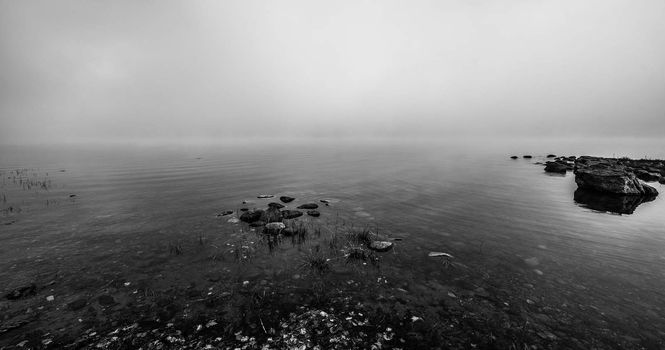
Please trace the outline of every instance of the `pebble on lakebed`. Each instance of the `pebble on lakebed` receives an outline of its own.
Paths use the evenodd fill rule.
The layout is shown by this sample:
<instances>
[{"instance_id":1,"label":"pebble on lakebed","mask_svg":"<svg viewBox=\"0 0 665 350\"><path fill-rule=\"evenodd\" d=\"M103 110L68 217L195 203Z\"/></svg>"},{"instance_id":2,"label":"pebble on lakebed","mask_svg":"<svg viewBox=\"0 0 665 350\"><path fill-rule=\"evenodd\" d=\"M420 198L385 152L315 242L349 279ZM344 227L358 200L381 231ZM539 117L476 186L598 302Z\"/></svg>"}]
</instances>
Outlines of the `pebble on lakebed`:
<instances>
[{"instance_id":1,"label":"pebble on lakebed","mask_svg":"<svg viewBox=\"0 0 665 350\"><path fill-rule=\"evenodd\" d=\"M369 249L379 252L386 252L392 249L394 245L394 243L393 242L385 241L372 241L368 246Z\"/></svg>"}]
</instances>

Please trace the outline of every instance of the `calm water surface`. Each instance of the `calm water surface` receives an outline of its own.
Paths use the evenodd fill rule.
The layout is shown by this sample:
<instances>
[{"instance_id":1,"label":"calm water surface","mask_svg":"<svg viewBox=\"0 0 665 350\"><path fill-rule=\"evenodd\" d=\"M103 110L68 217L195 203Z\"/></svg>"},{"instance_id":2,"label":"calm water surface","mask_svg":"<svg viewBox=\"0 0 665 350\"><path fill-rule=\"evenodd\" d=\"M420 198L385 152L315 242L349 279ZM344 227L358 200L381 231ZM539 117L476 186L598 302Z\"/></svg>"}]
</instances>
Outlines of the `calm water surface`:
<instances>
[{"instance_id":1,"label":"calm water surface","mask_svg":"<svg viewBox=\"0 0 665 350\"><path fill-rule=\"evenodd\" d=\"M662 344L665 334L665 196L641 205L632 215L615 215L591 210L573 202L574 175L547 175L537 163L547 154L620 156L665 158L665 142L657 140L614 140L498 141L332 141L248 142L210 146L4 146L0 149L1 193L3 197L0 232L0 292L34 282L41 286L39 298L55 295L55 303L43 302L45 310L33 327L47 327L57 321L58 327L76 329L80 313L63 317L56 311L82 296L91 299L107 291L110 283L129 282L127 296L136 285L157 290L184 283L204 289L223 271L229 271L230 262L210 263L211 257L222 253L249 227L215 216L223 210L265 206L268 201L255 198L259 194L289 195L298 198L290 207L326 198L334 200L329 207L321 207L322 217L301 220L369 227L386 236L402 238L393 252L385 253L383 273L390 287L408 291L426 305L442 295L503 294L524 302L524 309L545 318L550 330L561 339L570 335L563 324L604 329L613 335L607 344ZM284 246L279 253L259 254L236 277L256 284L264 280L292 280L301 251ZM455 256L456 273L443 268L439 260L426 257L429 251L445 251ZM47 188L28 187L12 174L23 168L21 178L48 182ZM510 160L511 155L534 154L534 159ZM176 256L168 252L173 245L179 245L185 253ZM17 331L1 335L9 343L15 339ZM343 280L349 276L342 273L333 277ZM655 187L664 194L665 188L656 183Z\"/></svg>"}]
</instances>

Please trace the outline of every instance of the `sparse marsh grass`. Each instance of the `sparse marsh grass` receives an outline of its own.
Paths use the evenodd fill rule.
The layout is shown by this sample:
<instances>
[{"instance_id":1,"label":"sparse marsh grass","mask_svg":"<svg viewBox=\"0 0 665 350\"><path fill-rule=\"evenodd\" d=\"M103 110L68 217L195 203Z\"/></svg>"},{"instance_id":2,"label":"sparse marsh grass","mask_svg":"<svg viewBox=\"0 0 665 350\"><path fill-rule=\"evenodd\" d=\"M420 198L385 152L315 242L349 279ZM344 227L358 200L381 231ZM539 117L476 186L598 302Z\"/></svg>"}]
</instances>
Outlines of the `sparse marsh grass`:
<instances>
[{"instance_id":1,"label":"sparse marsh grass","mask_svg":"<svg viewBox=\"0 0 665 350\"><path fill-rule=\"evenodd\" d=\"M178 242L173 242L169 243L169 253L172 255L179 255L183 254L182 242L180 241L176 241Z\"/></svg>"}]
</instances>

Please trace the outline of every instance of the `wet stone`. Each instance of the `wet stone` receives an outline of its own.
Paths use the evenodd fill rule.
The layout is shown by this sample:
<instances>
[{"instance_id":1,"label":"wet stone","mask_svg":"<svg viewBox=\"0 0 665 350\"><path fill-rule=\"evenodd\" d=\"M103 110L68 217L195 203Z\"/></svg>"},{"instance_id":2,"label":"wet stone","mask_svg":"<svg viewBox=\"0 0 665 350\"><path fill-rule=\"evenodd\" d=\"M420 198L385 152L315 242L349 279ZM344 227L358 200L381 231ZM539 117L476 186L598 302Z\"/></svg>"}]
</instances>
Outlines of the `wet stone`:
<instances>
[{"instance_id":1,"label":"wet stone","mask_svg":"<svg viewBox=\"0 0 665 350\"><path fill-rule=\"evenodd\" d=\"M308 210L307 213L310 216L315 217L319 217L321 215L319 211L315 210Z\"/></svg>"},{"instance_id":2,"label":"wet stone","mask_svg":"<svg viewBox=\"0 0 665 350\"><path fill-rule=\"evenodd\" d=\"M278 199L284 203L288 203L293 201L294 199L295 201L295 198L287 196L282 196Z\"/></svg>"},{"instance_id":3,"label":"wet stone","mask_svg":"<svg viewBox=\"0 0 665 350\"><path fill-rule=\"evenodd\" d=\"M386 252L392 249L394 245L394 243L386 241L374 241L369 244L368 248L375 251L380 252Z\"/></svg>"},{"instance_id":4,"label":"wet stone","mask_svg":"<svg viewBox=\"0 0 665 350\"><path fill-rule=\"evenodd\" d=\"M306 203L308 204L303 204L297 207L297 209L316 209L318 208L318 204L312 203Z\"/></svg>"},{"instance_id":5,"label":"wet stone","mask_svg":"<svg viewBox=\"0 0 665 350\"><path fill-rule=\"evenodd\" d=\"M240 220L245 222L250 223L258 221L262 217L263 213L263 210L256 210L254 211L249 211L245 212L240 216Z\"/></svg>"}]
</instances>

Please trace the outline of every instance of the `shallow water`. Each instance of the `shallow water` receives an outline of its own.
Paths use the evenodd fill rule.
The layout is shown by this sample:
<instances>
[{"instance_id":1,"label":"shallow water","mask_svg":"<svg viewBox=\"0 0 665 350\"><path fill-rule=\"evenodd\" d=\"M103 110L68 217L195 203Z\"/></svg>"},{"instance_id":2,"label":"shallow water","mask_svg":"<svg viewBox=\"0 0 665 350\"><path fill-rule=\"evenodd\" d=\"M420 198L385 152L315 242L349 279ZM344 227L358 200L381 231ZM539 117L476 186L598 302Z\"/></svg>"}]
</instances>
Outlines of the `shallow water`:
<instances>
[{"instance_id":1,"label":"shallow water","mask_svg":"<svg viewBox=\"0 0 665 350\"><path fill-rule=\"evenodd\" d=\"M71 146L3 146L0 150L0 195L5 195L0 230L0 292L37 282L42 313L28 328L79 329L80 318L91 317L95 310L61 315L67 303L82 297L92 300L112 288L120 305L130 298L135 287L163 291L177 285L193 285L204 291L238 263L214 257L228 253L230 245L244 237L255 245L246 225L229 223L228 218L215 216L223 210L265 206L270 201L255 198L264 193L297 197L288 207L331 198L331 206L321 206L322 217L300 219L307 222L371 228L384 236L401 238L393 252L383 254L385 262L378 276L387 279L389 288L406 290L415 297L410 302L426 305L450 291L457 296L487 291L525 302L523 309L546 318L549 329L560 339L574 336L567 327L608 330L604 346L658 346L665 338L665 196L640 205L632 215L615 215L589 209L573 201L574 175L549 175L533 162L543 161L545 154L620 156L664 158L665 142L658 140L565 140L438 141L434 140L351 140L238 142L215 145ZM284 244L275 253L258 244L251 259L233 277L253 284L267 281L293 281L304 249ZM426 256L431 250L451 253L459 267L454 271L442 267L440 261ZM21 337L25 327L0 335L6 346ZM26 187L27 180L48 182L47 188ZM348 281L348 271L337 271L330 279ZM508 159L511 155L534 154L534 159ZM170 250L176 244L184 253L175 256ZM3 301L5 310L15 308L16 303ZM114 317L97 310L97 317ZM657 183L652 185L663 193L665 189ZM55 302L43 299L53 294Z\"/></svg>"}]
</instances>

